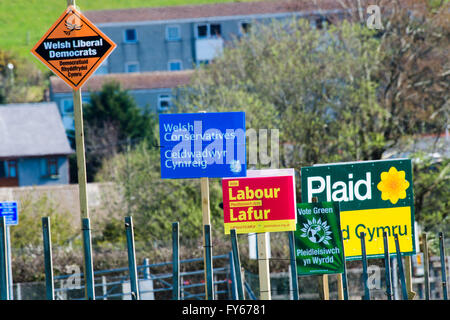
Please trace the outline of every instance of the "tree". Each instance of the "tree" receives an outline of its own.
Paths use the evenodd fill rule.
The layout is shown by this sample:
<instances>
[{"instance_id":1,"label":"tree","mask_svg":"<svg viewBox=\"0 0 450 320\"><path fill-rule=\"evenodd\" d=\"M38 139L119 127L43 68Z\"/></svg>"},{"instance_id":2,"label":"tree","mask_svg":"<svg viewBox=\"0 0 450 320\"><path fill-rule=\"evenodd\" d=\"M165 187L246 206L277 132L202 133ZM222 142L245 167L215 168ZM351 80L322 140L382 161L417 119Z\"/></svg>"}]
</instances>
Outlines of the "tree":
<instances>
[{"instance_id":1,"label":"tree","mask_svg":"<svg viewBox=\"0 0 450 320\"><path fill-rule=\"evenodd\" d=\"M373 37L373 32L363 27L345 22L339 26L330 26L327 31L311 28L306 20L293 20L287 23L276 21L269 25L259 25L252 27L252 32L225 49L223 56L207 67L198 71L185 97L180 98L183 103L178 105L181 110L205 109L211 111L246 111L247 128L262 129L276 128L280 129L280 144L289 147L290 152L284 154L281 163L288 167L298 167L315 163L363 158L359 150L370 148L374 140L364 144L358 136L358 129L365 135L375 134L373 131L365 131L364 125L384 112L375 98L375 83L367 74L376 60L378 40Z\"/></svg>"},{"instance_id":2,"label":"tree","mask_svg":"<svg viewBox=\"0 0 450 320\"><path fill-rule=\"evenodd\" d=\"M24 249L28 247L40 247L42 244L42 235L41 218L47 216L51 218L52 241L55 246L64 245L69 241L73 241L76 236L76 229L71 226L70 213L65 211L52 199L45 194L37 198L33 192L27 192L19 199L20 213L20 224L11 228L11 241L15 248Z\"/></svg>"},{"instance_id":3,"label":"tree","mask_svg":"<svg viewBox=\"0 0 450 320\"><path fill-rule=\"evenodd\" d=\"M321 30L311 28L306 21L274 22L269 25L255 25L249 34L234 41L214 63L200 69L194 74L190 90L186 90L178 105L179 110L246 111L247 128L278 128L280 132L280 144L286 147L280 163L285 167L299 168L308 165L331 162L380 159L387 149L398 146L402 137L412 139L425 133L440 133L448 124L448 41L448 25L442 22L443 11L412 16L405 10L394 12L391 20L383 20L384 31L370 30L363 24L345 21L331 25ZM423 175L417 180L427 203L443 200L434 197L440 184L431 183L433 175L448 178L445 167L436 171L421 171ZM433 223L442 222L435 213L428 216L426 207L418 205L416 212L423 222L434 214ZM435 211L442 215L449 208L446 204Z\"/></svg>"},{"instance_id":4,"label":"tree","mask_svg":"<svg viewBox=\"0 0 450 320\"><path fill-rule=\"evenodd\" d=\"M407 6L402 6L400 2L395 2L392 10L384 15L384 28L380 38L380 44L378 50L385 53L379 60L377 70L374 76L379 84L377 90L377 96L380 104L386 112L386 120L379 130L386 142L385 147L373 150L371 157L380 158L388 145L394 145L402 136L418 134L441 134L448 125L449 111L449 70L448 55L450 34L448 25L449 11L449 5L443 2L439 4L434 1L415 1L423 5L422 9L413 11Z\"/></svg>"},{"instance_id":5,"label":"tree","mask_svg":"<svg viewBox=\"0 0 450 320\"><path fill-rule=\"evenodd\" d=\"M118 154L114 157L105 161L96 178L97 181L112 181L123 198L111 204L109 209L113 214L115 221L123 221L123 216L132 215L135 222L136 240L153 241L169 240L171 236L171 226L173 222L179 221L182 228L183 237L194 239L202 234L202 219L200 186L199 179L160 179L160 168L159 149L148 145L148 142L144 141L129 152ZM218 205L222 200L221 185L218 179L210 179L210 189L211 219L215 232L223 233L220 224L223 220L222 212ZM115 234L113 222L109 231L110 236Z\"/></svg>"},{"instance_id":6,"label":"tree","mask_svg":"<svg viewBox=\"0 0 450 320\"><path fill-rule=\"evenodd\" d=\"M42 101L44 98L44 74L40 71L30 62L22 58L20 58L12 52L5 51L0 49L0 104L11 103L36 102Z\"/></svg>"},{"instance_id":7,"label":"tree","mask_svg":"<svg viewBox=\"0 0 450 320\"><path fill-rule=\"evenodd\" d=\"M450 159L443 159L439 161L434 160L423 154L417 154L414 166L414 196L415 200L416 220L421 221L425 232L432 232L436 234L440 231L446 234L450 234L450 216L448 213L450 209Z\"/></svg>"},{"instance_id":8,"label":"tree","mask_svg":"<svg viewBox=\"0 0 450 320\"><path fill-rule=\"evenodd\" d=\"M95 174L100 167L103 159L111 157L121 151L125 151L127 147L142 140L147 140L150 146L155 144L154 130L155 124L155 119L148 109L143 110L137 106L133 98L127 91L122 89L119 83L115 82L111 82L105 84L100 92L91 92L90 97L90 102L84 105L84 114L86 137L86 143L87 157L86 155L88 181L93 181Z\"/></svg>"}]
</instances>

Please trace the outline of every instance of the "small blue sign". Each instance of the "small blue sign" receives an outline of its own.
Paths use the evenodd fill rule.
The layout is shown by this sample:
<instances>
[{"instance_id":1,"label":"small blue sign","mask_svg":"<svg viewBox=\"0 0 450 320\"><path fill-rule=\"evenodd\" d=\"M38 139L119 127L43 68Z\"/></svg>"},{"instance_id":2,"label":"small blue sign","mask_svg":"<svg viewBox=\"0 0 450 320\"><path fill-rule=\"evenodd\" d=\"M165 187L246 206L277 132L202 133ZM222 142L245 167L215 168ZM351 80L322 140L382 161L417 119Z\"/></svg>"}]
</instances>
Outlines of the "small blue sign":
<instances>
[{"instance_id":1,"label":"small blue sign","mask_svg":"<svg viewBox=\"0 0 450 320\"><path fill-rule=\"evenodd\" d=\"M6 225L17 225L18 223L18 209L17 202L0 202L0 217L4 215L5 219Z\"/></svg>"},{"instance_id":2,"label":"small blue sign","mask_svg":"<svg viewBox=\"0 0 450 320\"><path fill-rule=\"evenodd\" d=\"M234 177L246 177L246 151L245 112L220 112L218 113L200 113L166 114L159 114L160 137L161 175L162 179L185 178L194 178L209 177L213 178Z\"/></svg>"}]
</instances>

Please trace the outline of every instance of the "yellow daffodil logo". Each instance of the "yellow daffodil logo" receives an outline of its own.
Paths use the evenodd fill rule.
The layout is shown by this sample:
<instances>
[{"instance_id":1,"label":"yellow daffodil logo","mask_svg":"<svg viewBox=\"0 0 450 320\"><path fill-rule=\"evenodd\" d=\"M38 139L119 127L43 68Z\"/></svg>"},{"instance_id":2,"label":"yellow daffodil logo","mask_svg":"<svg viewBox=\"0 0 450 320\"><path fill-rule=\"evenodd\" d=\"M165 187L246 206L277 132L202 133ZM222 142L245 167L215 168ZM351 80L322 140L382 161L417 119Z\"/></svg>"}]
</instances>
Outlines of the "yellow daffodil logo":
<instances>
[{"instance_id":1,"label":"yellow daffodil logo","mask_svg":"<svg viewBox=\"0 0 450 320\"><path fill-rule=\"evenodd\" d=\"M391 167L388 172L381 172L381 181L377 184L377 189L383 192L381 196L382 200L390 200L392 204L395 204L399 201L397 200L406 198L406 190L409 186L409 182L405 178L405 171L397 171L396 167Z\"/></svg>"}]
</instances>

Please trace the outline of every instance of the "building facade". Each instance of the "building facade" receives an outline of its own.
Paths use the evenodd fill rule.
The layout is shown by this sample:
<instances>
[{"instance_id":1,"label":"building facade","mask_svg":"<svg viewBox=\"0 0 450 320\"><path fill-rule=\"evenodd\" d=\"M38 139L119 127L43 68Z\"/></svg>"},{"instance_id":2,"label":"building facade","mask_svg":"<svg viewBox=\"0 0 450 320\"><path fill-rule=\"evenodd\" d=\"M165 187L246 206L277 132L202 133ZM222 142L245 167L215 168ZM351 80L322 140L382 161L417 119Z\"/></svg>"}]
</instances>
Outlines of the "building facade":
<instances>
[{"instance_id":1,"label":"building facade","mask_svg":"<svg viewBox=\"0 0 450 320\"><path fill-rule=\"evenodd\" d=\"M318 2L314 1L279 1L243 2L149 8L114 10L88 11L84 14L118 45L114 51L97 71L97 74L163 71L176 71L194 68L200 64L209 63L222 52L225 45L235 37L242 37L255 23L269 23L274 19L307 18L313 26L332 15L342 15L344 11L336 1L324 0Z\"/></svg>"},{"instance_id":2,"label":"building facade","mask_svg":"<svg viewBox=\"0 0 450 320\"><path fill-rule=\"evenodd\" d=\"M252 27L256 28L258 23L271 23L274 19L283 20L303 18L308 20L313 27L320 27L330 16L343 18L345 11L333 0L315 1L274 1L226 3L148 8L90 11L84 13L88 18L116 43L116 48L83 87L83 102L89 102L89 91L99 91L106 81L117 81L132 95L140 107L148 107L155 113L164 112L171 106L178 87L188 84L191 71L201 64L208 64L214 60L233 39L243 37ZM74 131L72 90L57 77L51 77L50 100L56 102L59 108L65 129L70 137Z\"/></svg>"}]
</instances>

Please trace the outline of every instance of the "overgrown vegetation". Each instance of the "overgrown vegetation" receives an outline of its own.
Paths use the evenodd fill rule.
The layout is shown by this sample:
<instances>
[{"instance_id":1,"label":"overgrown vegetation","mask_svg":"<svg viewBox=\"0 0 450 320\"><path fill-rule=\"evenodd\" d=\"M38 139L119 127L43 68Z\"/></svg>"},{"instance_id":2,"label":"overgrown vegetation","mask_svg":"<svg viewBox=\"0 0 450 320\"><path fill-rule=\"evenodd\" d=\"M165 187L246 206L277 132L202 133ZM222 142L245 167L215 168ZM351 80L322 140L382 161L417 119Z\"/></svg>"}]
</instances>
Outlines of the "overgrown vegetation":
<instances>
[{"instance_id":1,"label":"overgrown vegetation","mask_svg":"<svg viewBox=\"0 0 450 320\"><path fill-rule=\"evenodd\" d=\"M269 25L252 25L250 33L238 39L213 63L197 70L185 96L181 97L176 111L246 111L247 129L280 129L281 166L299 169L303 166L330 162L380 159L387 150L400 150L404 144L427 135L439 136L448 125L449 78L448 47L449 31L446 12L437 10L411 19L407 11L399 8L383 21L385 28L382 32L370 30L358 23L336 22L324 29L312 29L305 21L275 22ZM118 197L104 194L110 214L109 219L95 226L93 237L96 268L108 268L125 263L125 244L123 218L131 214L135 222L138 258L149 257L158 261L170 260L171 223L179 220L183 241L188 249L181 251L185 254L201 256L201 202L199 181L194 179L164 180L160 178L159 150L154 138L158 131L157 125L145 114L139 116L131 98L117 86L109 85L93 96L91 104L86 106L87 140L91 148L100 150L134 139L136 143L126 143L127 148L116 148L97 157L92 173L95 181L114 183ZM450 186L449 158L432 156L434 151L419 155L408 154L414 159L415 216L426 232L449 234ZM78 226L66 226L63 215L56 213L55 204L44 199L35 201L36 210L21 211L21 225L30 230L15 233L13 243L24 250L39 250L40 225L33 225L40 216L55 214L53 221L63 219L52 229L62 231L55 243L65 246L78 230ZM228 238L223 235L223 214L219 205L222 201L220 179L210 179L210 201L215 255L229 250ZM272 247L272 256L282 258L287 256L287 243L282 234L277 234L277 245ZM256 270L256 261L243 261L244 267ZM274 272L283 268L283 263L272 266ZM35 249L25 249L28 242L34 245ZM24 266L28 263L27 256L21 256Z\"/></svg>"}]
</instances>

